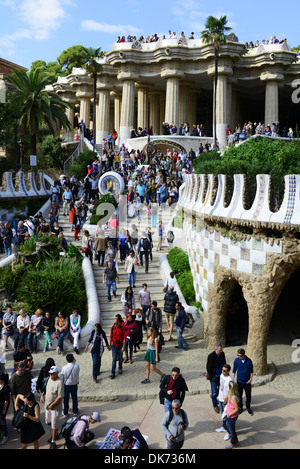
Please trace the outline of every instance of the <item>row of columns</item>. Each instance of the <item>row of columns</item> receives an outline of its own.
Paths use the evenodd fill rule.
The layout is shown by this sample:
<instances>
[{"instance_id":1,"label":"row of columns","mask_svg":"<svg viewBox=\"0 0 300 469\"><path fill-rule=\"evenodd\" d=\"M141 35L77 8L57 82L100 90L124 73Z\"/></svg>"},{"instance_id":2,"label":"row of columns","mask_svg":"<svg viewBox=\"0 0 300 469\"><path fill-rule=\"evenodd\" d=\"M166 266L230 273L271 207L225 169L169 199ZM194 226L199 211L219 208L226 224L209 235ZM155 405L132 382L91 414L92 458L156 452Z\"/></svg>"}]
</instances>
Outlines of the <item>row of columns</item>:
<instances>
[{"instance_id":1,"label":"row of columns","mask_svg":"<svg viewBox=\"0 0 300 469\"><path fill-rule=\"evenodd\" d=\"M178 126L182 123L189 122L190 125L196 123L197 95L200 91L193 88L193 82L184 81L184 74L173 71L164 73L162 77L166 79L166 92L155 91L150 84L137 83L137 76L128 74L119 74L118 79L122 81L122 92L113 91L114 86L111 81L99 77L97 85L96 128L96 143L101 143L103 138L107 138L109 134L114 128L119 132L119 143L125 143L130 135L130 129L138 127L147 128L150 124L153 128L153 134L160 135L162 122L173 123ZM217 131L217 137L221 146L226 144L226 129L228 125L232 126L236 124L238 102L235 82L232 76L232 69L221 68L219 72L216 101L217 105L216 113ZM261 80L265 82L265 124L271 124L279 119L279 88L282 78L280 74L261 74ZM66 112L71 123L74 119L74 106L79 101L80 105L79 119L89 124L91 112L91 105L92 93L86 89L81 89L76 93L65 93L64 98L74 105ZM137 113L135 113L135 104L137 94ZM213 75L214 71L210 70L209 75ZM111 107L111 96L113 96L113 101Z\"/></svg>"}]
</instances>

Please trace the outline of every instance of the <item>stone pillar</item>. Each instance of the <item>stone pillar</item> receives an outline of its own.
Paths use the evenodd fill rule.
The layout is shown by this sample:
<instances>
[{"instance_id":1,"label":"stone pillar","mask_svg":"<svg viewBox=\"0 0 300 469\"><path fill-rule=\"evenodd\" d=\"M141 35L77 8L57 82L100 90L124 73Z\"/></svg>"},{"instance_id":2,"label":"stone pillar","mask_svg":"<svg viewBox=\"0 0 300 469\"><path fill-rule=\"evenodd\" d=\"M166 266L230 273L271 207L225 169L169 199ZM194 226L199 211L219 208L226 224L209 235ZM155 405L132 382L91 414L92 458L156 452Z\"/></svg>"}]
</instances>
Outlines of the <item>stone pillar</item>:
<instances>
[{"instance_id":1,"label":"stone pillar","mask_svg":"<svg viewBox=\"0 0 300 469\"><path fill-rule=\"evenodd\" d=\"M72 106L66 109L66 114L68 119L71 124L71 130L64 129L63 132L63 137L67 142L70 141L74 141L74 124L75 112L75 108L76 100L70 98L65 100Z\"/></svg>"},{"instance_id":2,"label":"stone pillar","mask_svg":"<svg viewBox=\"0 0 300 469\"><path fill-rule=\"evenodd\" d=\"M192 128L193 124L199 124L202 122L196 122L197 106L197 96L198 92L194 92L192 90L189 94L188 99L188 122L190 126L190 131Z\"/></svg>"},{"instance_id":3,"label":"stone pillar","mask_svg":"<svg viewBox=\"0 0 300 469\"><path fill-rule=\"evenodd\" d=\"M281 73L280 69L273 72L268 72L262 73L260 77L261 81L265 82L265 120L264 125L272 125L272 123L279 121L279 89L280 83L282 83L284 79L284 75Z\"/></svg>"},{"instance_id":4,"label":"stone pillar","mask_svg":"<svg viewBox=\"0 0 300 469\"><path fill-rule=\"evenodd\" d=\"M79 121L83 120L87 127L90 127L90 110L91 100L90 102L91 97L81 97L80 100L80 110Z\"/></svg>"},{"instance_id":5,"label":"stone pillar","mask_svg":"<svg viewBox=\"0 0 300 469\"><path fill-rule=\"evenodd\" d=\"M227 107L228 100L227 91L227 77L224 75L219 75L218 80L216 98L216 123L217 141L218 139L220 149L227 144L226 131L228 123Z\"/></svg>"},{"instance_id":6,"label":"stone pillar","mask_svg":"<svg viewBox=\"0 0 300 469\"><path fill-rule=\"evenodd\" d=\"M130 137L130 129L134 124L134 114L135 82L135 77L133 77L129 74L122 74L122 73L118 75L118 80L123 80L122 103L121 109L120 130L119 134L120 138L119 142L121 146L124 143L126 146L126 142Z\"/></svg>"},{"instance_id":7,"label":"stone pillar","mask_svg":"<svg viewBox=\"0 0 300 469\"><path fill-rule=\"evenodd\" d=\"M119 135L120 129L120 121L121 111L122 95L116 92L114 94L114 127L115 129L118 133Z\"/></svg>"},{"instance_id":8,"label":"stone pillar","mask_svg":"<svg viewBox=\"0 0 300 469\"><path fill-rule=\"evenodd\" d=\"M166 94L165 120L165 122L169 124L174 123L177 127L180 125L179 118L179 87L180 79L176 77L167 77Z\"/></svg>"},{"instance_id":9,"label":"stone pillar","mask_svg":"<svg viewBox=\"0 0 300 469\"><path fill-rule=\"evenodd\" d=\"M165 95L161 95L160 100L160 122L159 131L159 135L162 135L162 123L165 122L165 114L166 100Z\"/></svg>"},{"instance_id":10,"label":"stone pillar","mask_svg":"<svg viewBox=\"0 0 300 469\"><path fill-rule=\"evenodd\" d=\"M142 84L138 84L136 85L137 91L137 128L141 127L143 129L147 129L149 126L148 116L148 112L149 106L148 107L149 95L149 87Z\"/></svg>"},{"instance_id":11,"label":"stone pillar","mask_svg":"<svg viewBox=\"0 0 300 469\"><path fill-rule=\"evenodd\" d=\"M101 88L98 93L99 98L98 99L98 109L96 123L96 143L101 144L103 139L108 137L110 129L109 130L110 114L110 90Z\"/></svg>"},{"instance_id":12,"label":"stone pillar","mask_svg":"<svg viewBox=\"0 0 300 469\"><path fill-rule=\"evenodd\" d=\"M179 111L178 124L178 128L181 124L190 123L190 129L195 122L189 122L189 108L190 100L189 102L190 91L190 87L188 83L182 82L184 83L180 83L179 100Z\"/></svg>"},{"instance_id":13,"label":"stone pillar","mask_svg":"<svg viewBox=\"0 0 300 469\"><path fill-rule=\"evenodd\" d=\"M150 92L150 120L149 124L153 131L154 136L155 135L160 135L161 133L161 126L162 122L160 120L160 104L161 94L158 92Z\"/></svg>"}]
</instances>

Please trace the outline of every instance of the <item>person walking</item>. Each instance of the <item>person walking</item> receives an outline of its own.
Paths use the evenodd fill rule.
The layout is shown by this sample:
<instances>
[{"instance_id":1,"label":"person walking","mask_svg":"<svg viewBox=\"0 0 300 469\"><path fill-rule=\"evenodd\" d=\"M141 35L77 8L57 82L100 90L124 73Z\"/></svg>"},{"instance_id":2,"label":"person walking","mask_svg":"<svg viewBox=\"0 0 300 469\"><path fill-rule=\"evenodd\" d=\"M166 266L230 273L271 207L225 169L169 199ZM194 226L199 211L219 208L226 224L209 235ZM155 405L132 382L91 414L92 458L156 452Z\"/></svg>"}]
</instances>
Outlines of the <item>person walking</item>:
<instances>
[{"instance_id":1,"label":"person walking","mask_svg":"<svg viewBox=\"0 0 300 469\"><path fill-rule=\"evenodd\" d=\"M224 440L228 440L230 437L227 426L226 421L226 416L223 415L227 402L227 398L229 391L229 382L233 380L230 374L231 366L228 364L224 364L222 368L222 373L220 377L220 381L218 399L220 406L220 412L222 416L222 426L215 431L218 432L226 432L225 437L224 435Z\"/></svg>"},{"instance_id":2,"label":"person walking","mask_svg":"<svg viewBox=\"0 0 300 469\"><path fill-rule=\"evenodd\" d=\"M243 410L243 393L245 390L246 400L246 408L249 414L253 416L253 412L251 408L251 393L253 374L253 364L251 359L246 356L244 349L240 348L237 352L237 357L234 361L232 373L232 378L237 381L239 395L240 397L240 412L244 411Z\"/></svg>"},{"instance_id":3,"label":"person walking","mask_svg":"<svg viewBox=\"0 0 300 469\"><path fill-rule=\"evenodd\" d=\"M160 220L158 224L157 230L158 238L158 242L156 251L162 250L162 243L164 231L163 224L161 220Z\"/></svg>"},{"instance_id":4,"label":"person walking","mask_svg":"<svg viewBox=\"0 0 300 469\"><path fill-rule=\"evenodd\" d=\"M11 396L13 403L15 411L20 408L24 407L24 401L20 399L18 401L18 406L16 406L16 399L18 394L27 395L31 390L31 382L32 376L29 370L27 370L24 363L19 363L16 371L12 376L10 382L10 388Z\"/></svg>"},{"instance_id":5,"label":"person walking","mask_svg":"<svg viewBox=\"0 0 300 469\"><path fill-rule=\"evenodd\" d=\"M232 449L240 445L236 433L236 424L239 414L239 403L240 397L238 391L238 385L233 381L229 381L229 391L227 399L226 414L226 425L228 429L230 436L230 443L224 447L227 449Z\"/></svg>"},{"instance_id":6,"label":"person walking","mask_svg":"<svg viewBox=\"0 0 300 469\"><path fill-rule=\"evenodd\" d=\"M164 405L164 409L165 413L172 410L172 402L175 398L180 400L181 407L185 398L185 394L188 390L188 388L184 378L182 376L178 367L173 367L170 375L164 376L160 383L160 391L159 393L160 403Z\"/></svg>"},{"instance_id":7,"label":"person walking","mask_svg":"<svg viewBox=\"0 0 300 469\"><path fill-rule=\"evenodd\" d=\"M211 394L212 404L214 409L216 413L219 413L220 411L218 406L217 397L219 393L220 380L220 376L222 372L222 367L226 362L225 353L223 352L223 348L221 344L216 344L213 352L208 355L206 367L207 373L207 378L210 382L211 388Z\"/></svg>"},{"instance_id":8,"label":"person walking","mask_svg":"<svg viewBox=\"0 0 300 469\"><path fill-rule=\"evenodd\" d=\"M72 201L73 203L73 195L71 191L67 185L62 195L63 205L63 215L65 216L69 215L70 205Z\"/></svg>"},{"instance_id":9,"label":"person walking","mask_svg":"<svg viewBox=\"0 0 300 469\"><path fill-rule=\"evenodd\" d=\"M59 421L59 417L62 411L62 406L64 394L64 386L63 382L58 375L59 375L59 368L56 366L52 366L49 371L49 379L47 383L45 395L41 397L41 402L45 404L45 420L46 424L51 423L51 438L47 441L51 444L49 449L56 449L56 442L58 435Z\"/></svg>"},{"instance_id":10,"label":"person walking","mask_svg":"<svg viewBox=\"0 0 300 469\"><path fill-rule=\"evenodd\" d=\"M133 362L132 358L133 350L133 346L134 346L132 334L134 329L138 332L139 332L139 328L137 323L136 322L133 318L132 314L131 312L127 314L127 318L124 324L125 335L126 337L124 349L125 353L125 359L122 363L126 363L129 361L131 365ZM128 355L128 347L129 349L129 358Z\"/></svg>"},{"instance_id":11,"label":"person walking","mask_svg":"<svg viewBox=\"0 0 300 469\"><path fill-rule=\"evenodd\" d=\"M171 285L168 290L165 294L163 303L166 320L169 333L169 340L172 341L173 339L172 335L174 326L174 322L176 313L176 304L179 300L179 298L175 290L174 291L174 286Z\"/></svg>"},{"instance_id":12,"label":"person walking","mask_svg":"<svg viewBox=\"0 0 300 469\"><path fill-rule=\"evenodd\" d=\"M157 368L156 369L156 365L160 360L159 356L159 352L158 345L159 347L158 338L156 334L155 329L151 327L147 329L147 350L144 359L146 363L146 378L140 384L146 384L150 383L150 369L162 377L163 373Z\"/></svg>"},{"instance_id":13,"label":"person walking","mask_svg":"<svg viewBox=\"0 0 300 469\"><path fill-rule=\"evenodd\" d=\"M176 312L177 312L175 320L175 324L177 332L177 346L174 347L186 351L189 349L188 343L186 341L183 337L183 332L185 327L187 316L184 307L183 307L181 302L177 302L175 306L176 308Z\"/></svg>"},{"instance_id":14,"label":"person walking","mask_svg":"<svg viewBox=\"0 0 300 469\"><path fill-rule=\"evenodd\" d=\"M104 265L105 253L107 246L108 239L104 236L104 231L101 229L96 238L95 243L95 252L97 252L97 256L98 266L99 266L103 267Z\"/></svg>"},{"instance_id":15,"label":"person walking","mask_svg":"<svg viewBox=\"0 0 300 469\"><path fill-rule=\"evenodd\" d=\"M138 270L138 260L133 250L131 250L125 261L125 271L128 275L128 284L134 288L135 288L136 278Z\"/></svg>"},{"instance_id":16,"label":"person walking","mask_svg":"<svg viewBox=\"0 0 300 469\"><path fill-rule=\"evenodd\" d=\"M115 378L116 364L118 359L119 366L118 364L118 375L122 374L123 355L126 338L124 326L120 324L118 315L116 316L113 324L110 331L110 343L109 348L112 352L112 366L110 378L113 379Z\"/></svg>"},{"instance_id":17,"label":"person walking","mask_svg":"<svg viewBox=\"0 0 300 469\"><path fill-rule=\"evenodd\" d=\"M181 403L179 399L174 399L172 402L172 409L165 414L161 422L161 426L165 434L167 443L166 447L170 450L177 450L182 448L184 443L185 436L185 432L189 425L188 418L186 413L181 407Z\"/></svg>"},{"instance_id":18,"label":"person walking","mask_svg":"<svg viewBox=\"0 0 300 469\"><path fill-rule=\"evenodd\" d=\"M157 301L153 300L151 304L151 308L148 311L146 315L145 324L146 322L146 327L153 327L155 330L157 336L159 335L158 334L162 332L162 313L161 308L158 308L157 303Z\"/></svg>"},{"instance_id":19,"label":"person walking","mask_svg":"<svg viewBox=\"0 0 300 469\"><path fill-rule=\"evenodd\" d=\"M142 286L142 288L138 293L138 299L140 306L142 310L142 313L144 325L144 330L146 330L146 318L151 307L151 294L147 284L145 282Z\"/></svg>"},{"instance_id":20,"label":"person walking","mask_svg":"<svg viewBox=\"0 0 300 469\"><path fill-rule=\"evenodd\" d=\"M46 433L40 421L40 406L36 400L34 395L31 391L25 395L19 394L18 393L15 404L16 411L18 408L18 404L20 399L24 404L24 420L21 429L21 450L27 449L29 443L33 443L34 449L39 449L39 439Z\"/></svg>"},{"instance_id":21,"label":"person walking","mask_svg":"<svg viewBox=\"0 0 300 469\"><path fill-rule=\"evenodd\" d=\"M142 266L144 265L143 263L145 257L145 273L148 273L149 267L149 257L151 253L151 242L148 237L146 233L147 232L142 232L142 234L138 244L137 252L139 256L140 260L140 265Z\"/></svg>"},{"instance_id":22,"label":"person walking","mask_svg":"<svg viewBox=\"0 0 300 469\"><path fill-rule=\"evenodd\" d=\"M61 378L64 384L64 399L62 415L65 417L67 417L69 409L69 399L71 395L73 407L73 413L75 417L78 413L78 388L79 380L80 366L76 362L76 360L73 354L67 354L66 359L68 364L63 367L61 371Z\"/></svg>"},{"instance_id":23,"label":"person walking","mask_svg":"<svg viewBox=\"0 0 300 469\"><path fill-rule=\"evenodd\" d=\"M117 290L116 281L118 280L119 283L119 276L115 266L113 266L112 262L108 262L108 266L105 269L103 273L103 282L106 286L107 298L110 303L112 301L111 294L111 289L112 289L114 297L116 297Z\"/></svg>"},{"instance_id":24,"label":"person walking","mask_svg":"<svg viewBox=\"0 0 300 469\"><path fill-rule=\"evenodd\" d=\"M97 383L97 379L100 374L101 362L102 357L104 350L104 341L107 348L109 348L109 345L106 334L102 327L100 323L95 324L95 325L88 342L85 349L85 352L91 352L93 366L92 370L92 374L94 382Z\"/></svg>"}]
</instances>

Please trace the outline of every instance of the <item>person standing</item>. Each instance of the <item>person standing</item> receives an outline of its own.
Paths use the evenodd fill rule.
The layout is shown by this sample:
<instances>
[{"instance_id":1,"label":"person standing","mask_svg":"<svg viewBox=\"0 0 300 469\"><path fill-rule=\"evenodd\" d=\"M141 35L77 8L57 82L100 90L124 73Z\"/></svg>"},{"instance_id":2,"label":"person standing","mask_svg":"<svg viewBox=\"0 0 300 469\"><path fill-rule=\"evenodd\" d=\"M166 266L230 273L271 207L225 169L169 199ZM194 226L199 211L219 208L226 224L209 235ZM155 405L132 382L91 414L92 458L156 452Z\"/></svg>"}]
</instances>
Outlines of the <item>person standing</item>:
<instances>
[{"instance_id":1,"label":"person standing","mask_svg":"<svg viewBox=\"0 0 300 469\"><path fill-rule=\"evenodd\" d=\"M1 441L0 442L1 445L3 445L7 442L8 438L7 424L6 420L6 416L9 408L10 400L9 374L2 372L0 372L0 415L2 419L3 427L3 436Z\"/></svg>"},{"instance_id":2,"label":"person standing","mask_svg":"<svg viewBox=\"0 0 300 469\"><path fill-rule=\"evenodd\" d=\"M24 421L21 430L21 449L27 449L28 444L33 443L34 449L39 449L39 439L46 433L40 421L40 407L35 398L34 394L30 392L25 395L18 394L15 402L16 410L18 409L18 403L21 399L24 403Z\"/></svg>"},{"instance_id":3,"label":"person standing","mask_svg":"<svg viewBox=\"0 0 300 469\"><path fill-rule=\"evenodd\" d=\"M216 344L213 352L208 355L206 368L207 372L207 378L210 382L211 386L211 396L213 407L216 413L219 413L220 411L218 406L217 397L219 393L220 379L221 374L223 365L227 363L226 362L225 353L223 352L223 348L221 344Z\"/></svg>"},{"instance_id":4,"label":"person standing","mask_svg":"<svg viewBox=\"0 0 300 469\"><path fill-rule=\"evenodd\" d=\"M104 351L104 341L108 349L109 346L106 334L102 327L100 323L95 324L95 325L88 342L85 349L85 352L89 351L91 353L93 366L92 371L93 379L95 383L97 383L97 379L100 374L101 363L101 359Z\"/></svg>"},{"instance_id":5,"label":"person standing","mask_svg":"<svg viewBox=\"0 0 300 469\"><path fill-rule=\"evenodd\" d=\"M104 231L101 229L97 235L95 242L95 252L97 252L97 256L98 266L99 266L103 267L104 265L105 253L107 246L108 239L104 236Z\"/></svg>"},{"instance_id":6,"label":"person standing","mask_svg":"<svg viewBox=\"0 0 300 469\"><path fill-rule=\"evenodd\" d=\"M175 306L177 312L175 320L175 324L177 332L177 344L176 348L182 349L186 351L189 349L188 343L186 341L183 337L183 333L187 318L185 310L181 302L177 302Z\"/></svg>"},{"instance_id":7,"label":"person standing","mask_svg":"<svg viewBox=\"0 0 300 469\"><path fill-rule=\"evenodd\" d=\"M145 319L146 327L153 327L155 330L157 336L159 335L158 334L162 332L162 313L161 308L157 308L157 301L152 301L152 302L150 310L148 310L148 314L146 316L146 321Z\"/></svg>"},{"instance_id":8,"label":"person standing","mask_svg":"<svg viewBox=\"0 0 300 469\"><path fill-rule=\"evenodd\" d=\"M162 222L160 219L158 226L158 242L156 251L162 250L162 243L164 231Z\"/></svg>"},{"instance_id":9,"label":"person standing","mask_svg":"<svg viewBox=\"0 0 300 469\"><path fill-rule=\"evenodd\" d=\"M41 402L45 404L45 418L46 424L51 423L51 427L52 433L51 438L47 441L51 444L49 449L56 449L56 442L58 435L59 421L59 417L62 411L62 405L64 394L64 386L63 382L58 375L59 373L59 368L56 366L52 366L49 371L49 379L46 388L45 396L41 396Z\"/></svg>"},{"instance_id":10,"label":"person standing","mask_svg":"<svg viewBox=\"0 0 300 469\"><path fill-rule=\"evenodd\" d=\"M222 373L220 377L220 382L218 399L220 406L220 412L222 416L222 425L220 428L216 429L216 432L226 432L224 439L224 440L228 440L230 438L230 434L229 434L226 422L226 415L224 418L223 413L224 412L227 402L227 398L229 391L229 382L233 380L231 376L230 375L231 366L228 364L224 364L222 368Z\"/></svg>"},{"instance_id":11,"label":"person standing","mask_svg":"<svg viewBox=\"0 0 300 469\"><path fill-rule=\"evenodd\" d=\"M122 374L123 355L126 338L124 326L120 324L118 316L114 317L114 322L111 328L110 335L110 344L108 349L112 351L112 366L110 378L113 379L115 378L116 365L117 359L119 364L118 367L118 374Z\"/></svg>"},{"instance_id":12,"label":"person standing","mask_svg":"<svg viewBox=\"0 0 300 469\"><path fill-rule=\"evenodd\" d=\"M156 369L156 365L160 360L159 356L158 343L158 339L154 328L147 328L147 351L145 355L144 360L146 363L146 378L140 384L146 384L150 383L150 369L162 377L163 373L157 368Z\"/></svg>"},{"instance_id":13,"label":"person standing","mask_svg":"<svg viewBox=\"0 0 300 469\"><path fill-rule=\"evenodd\" d=\"M178 367L173 367L170 375L164 376L160 383L160 394L159 392L160 403L164 405L165 413L172 410L172 402L175 398L180 400L181 407L185 398L185 394L188 390L188 388L184 378L182 376Z\"/></svg>"},{"instance_id":14,"label":"person standing","mask_svg":"<svg viewBox=\"0 0 300 469\"><path fill-rule=\"evenodd\" d=\"M166 293L165 292L164 300L163 305L164 303L164 310L166 318L167 326L169 333L169 341L173 340L172 333L173 333L174 323L176 311L176 304L179 300L179 298L173 286L171 285Z\"/></svg>"},{"instance_id":15,"label":"person standing","mask_svg":"<svg viewBox=\"0 0 300 469\"><path fill-rule=\"evenodd\" d=\"M146 330L146 318L148 314L151 307L151 294L147 284L145 282L142 286L142 288L138 293L138 299L140 306L142 310L143 321L144 325L145 325L144 330Z\"/></svg>"},{"instance_id":16,"label":"person standing","mask_svg":"<svg viewBox=\"0 0 300 469\"><path fill-rule=\"evenodd\" d=\"M224 448L228 449L232 449L240 445L236 433L236 422L238 418L239 414L239 401L240 397L238 391L238 385L233 381L229 381L229 391L227 399L226 414L226 425L228 429L230 436L230 443Z\"/></svg>"},{"instance_id":17,"label":"person standing","mask_svg":"<svg viewBox=\"0 0 300 469\"><path fill-rule=\"evenodd\" d=\"M149 267L149 257L151 254L151 242L148 237L146 233L147 232L142 232L142 234L138 244L137 252L139 256L141 266L143 266L143 261L145 256L145 273L148 273Z\"/></svg>"},{"instance_id":18,"label":"person standing","mask_svg":"<svg viewBox=\"0 0 300 469\"><path fill-rule=\"evenodd\" d=\"M253 416L253 412L251 408L251 390L253 375L253 364L251 359L246 356L244 349L240 348L237 352L237 357L234 361L233 368L233 372L232 376L233 380L237 379L238 390L240 398L240 412L244 411L243 410L243 401L242 397L243 395L243 391L245 391L246 399L246 407L249 414Z\"/></svg>"},{"instance_id":19,"label":"person standing","mask_svg":"<svg viewBox=\"0 0 300 469\"><path fill-rule=\"evenodd\" d=\"M110 303L112 301L111 294L111 287L112 289L114 297L116 297L117 288L116 283L117 279L119 283L119 276L115 266L113 266L112 262L108 262L108 266L105 269L103 273L103 284L107 284L106 285L107 298Z\"/></svg>"},{"instance_id":20,"label":"person standing","mask_svg":"<svg viewBox=\"0 0 300 469\"><path fill-rule=\"evenodd\" d=\"M133 250L131 250L125 261L125 271L128 275L128 282L129 286L135 287L136 278L138 270L138 260Z\"/></svg>"},{"instance_id":21,"label":"person standing","mask_svg":"<svg viewBox=\"0 0 300 469\"><path fill-rule=\"evenodd\" d=\"M167 443L167 449L172 450L177 450L182 448L184 443L185 436L185 432L189 425L188 418L186 413L181 407L181 403L179 399L174 399L172 402L172 409L165 414L161 423L161 426L165 434Z\"/></svg>"},{"instance_id":22,"label":"person standing","mask_svg":"<svg viewBox=\"0 0 300 469\"><path fill-rule=\"evenodd\" d=\"M132 314L131 312L127 314L127 319L124 324L125 335L126 337L124 349L125 353L125 359L123 363L127 363L129 361L131 365L133 362L132 358L134 342L133 344L133 336L132 338L134 328L138 333L139 329L138 325L136 322L133 318ZM129 349L129 359L128 356L128 347Z\"/></svg>"},{"instance_id":23,"label":"person standing","mask_svg":"<svg viewBox=\"0 0 300 469\"><path fill-rule=\"evenodd\" d=\"M69 215L70 205L73 200L73 196L71 190L66 186L64 191L62 195L63 205L63 215L65 216Z\"/></svg>"},{"instance_id":24,"label":"person standing","mask_svg":"<svg viewBox=\"0 0 300 469\"><path fill-rule=\"evenodd\" d=\"M19 399L17 407L16 405L16 401L18 394L27 395L31 390L31 380L32 376L29 370L27 370L24 363L20 363L17 367L17 371L12 375L10 382L10 387L11 395L15 411L16 410L23 407L24 401Z\"/></svg>"},{"instance_id":25,"label":"person standing","mask_svg":"<svg viewBox=\"0 0 300 469\"><path fill-rule=\"evenodd\" d=\"M66 357L68 364L63 367L61 371L61 378L64 384L64 402L62 416L67 417L69 409L69 398L71 394L73 408L73 413L75 417L78 413L78 388L79 380L80 366L76 362L76 360L73 354L68 354Z\"/></svg>"}]
</instances>

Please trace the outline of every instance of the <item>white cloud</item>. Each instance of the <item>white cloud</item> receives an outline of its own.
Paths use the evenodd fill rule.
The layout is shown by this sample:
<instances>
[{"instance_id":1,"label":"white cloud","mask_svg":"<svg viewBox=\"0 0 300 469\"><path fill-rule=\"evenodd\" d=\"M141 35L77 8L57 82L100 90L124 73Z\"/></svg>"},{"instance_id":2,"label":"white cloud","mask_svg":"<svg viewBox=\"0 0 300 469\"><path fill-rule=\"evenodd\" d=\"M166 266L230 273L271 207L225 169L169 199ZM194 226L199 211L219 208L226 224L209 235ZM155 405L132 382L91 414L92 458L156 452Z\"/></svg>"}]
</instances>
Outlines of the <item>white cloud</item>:
<instances>
[{"instance_id":1,"label":"white cloud","mask_svg":"<svg viewBox=\"0 0 300 469\"><path fill-rule=\"evenodd\" d=\"M142 30L132 25L112 24L102 23L92 20L86 20L81 23L82 29L89 31L104 32L102 33L121 35L132 34L136 34L142 32Z\"/></svg>"}]
</instances>

